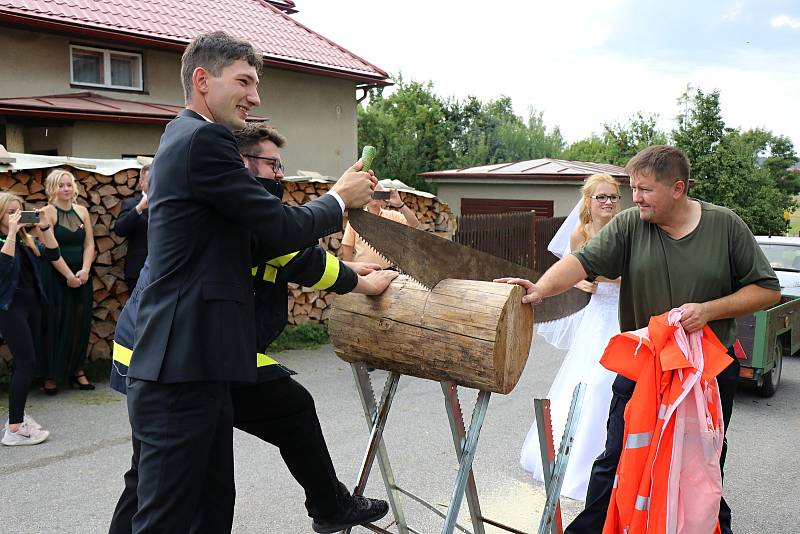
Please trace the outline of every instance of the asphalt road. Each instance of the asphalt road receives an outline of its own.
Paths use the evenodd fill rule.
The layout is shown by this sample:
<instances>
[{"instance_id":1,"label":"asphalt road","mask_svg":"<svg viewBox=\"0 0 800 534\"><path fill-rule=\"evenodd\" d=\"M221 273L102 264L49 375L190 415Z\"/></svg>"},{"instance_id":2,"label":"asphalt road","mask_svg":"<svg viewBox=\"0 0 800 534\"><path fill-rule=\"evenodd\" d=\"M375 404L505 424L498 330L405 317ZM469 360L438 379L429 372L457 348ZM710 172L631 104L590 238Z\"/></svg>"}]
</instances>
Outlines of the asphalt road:
<instances>
[{"instance_id":1,"label":"asphalt road","mask_svg":"<svg viewBox=\"0 0 800 534\"><path fill-rule=\"evenodd\" d=\"M37 447L0 448L0 531L4 533L105 533L130 457L129 430L124 399L101 383L95 392L64 391L52 399L34 391L27 410L53 434L48 442ZM800 533L797 497L800 493L800 461L797 454L800 426L800 358L794 357L784 363L782 387L773 399L763 399L747 388L740 389L729 435L730 444L725 491L734 513L734 529L737 534ZM474 466L484 515L526 532L533 532L540 516L544 495L542 485L533 482L518 465L518 453L532 420L532 399L545 394L563 355L537 338L522 380L512 395L492 395ZM457 468L439 384L403 376L384 435L398 483L445 510ZM303 493L288 473L276 449L238 431L235 436L237 497L234 532L291 534L312 532L303 504ZM317 350L288 352L278 358L299 372L298 379L313 393L339 477L353 487L368 435L350 368L326 346ZM403 500L408 522L423 534L441 531L441 520L409 500ZM377 468L367 488L369 496L385 495ZM476 392L463 390L461 396L465 414L470 415ZM569 518L579 511L582 503L564 500L564 514ZM374 373L376 387L380 389L385 373ZM464 504L460 521L469 522ZM487 533L503 532L488 526ZM381 526L392 524L388 516ZM0 413L5 419L5 401Z\"/></svg>"}]
</instances>

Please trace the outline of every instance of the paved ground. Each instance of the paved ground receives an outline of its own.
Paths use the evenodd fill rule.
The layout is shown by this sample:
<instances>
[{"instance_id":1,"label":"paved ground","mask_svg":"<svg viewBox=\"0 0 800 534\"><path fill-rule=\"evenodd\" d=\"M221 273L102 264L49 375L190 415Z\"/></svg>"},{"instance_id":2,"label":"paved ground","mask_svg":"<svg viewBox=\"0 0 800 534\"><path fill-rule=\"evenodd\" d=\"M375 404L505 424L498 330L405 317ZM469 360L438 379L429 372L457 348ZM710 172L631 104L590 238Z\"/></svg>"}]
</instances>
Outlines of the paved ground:
<instances>
[{"instance_id":1,"label":"paved ground","mask_svg":"<svg viewBox=\"0 0 800 534\"><path fill-rule=\"evenodd\" d=\"M102 383L96 392L63 392L53 399L36 392L31 396L28 411L53 432L50 440L39 447L0 448L0 531L4 533L100 533L106 530L129 460L129 430L124 400ZM775 398L766 401L747 389L739 393L730 434L731 445L725 491L734 511L734 526L736 534L800 533L797 497L800 492L800 462L796 453L800 423L800 357L785 362L783 384ZM493 395L477 452L475 469L484 515L531 533L539 517L544 494L541 485L533 483L517 463L519 450L532 419L532 397L544 395L556 371L562 354L536 339L534 353L516 390L510 396ZM400 384L385 436L399 484L445 508L457 469L439 384L405 377ZM236 432L236 474L238 498L233 532L290 534L311 532L299 486L292 480L275 449L243 433ZM300 373L298 378L314 394L334 461L342 480L353 486L368 435L349 367L335 357L328 346L317 350L290 352L280 358ZM440 532L441 521L411 502L404 501L409 522L424 534ZM378 496L385 494L376 470L367 493ZM462 396L465 412L470 414L475 394L466 390ZM582 504L566 500L565 515L575 515ZM489 527L487 533L503 532ZM5 405L0 412L5 419Z\"/></svg>"}]
</instances>

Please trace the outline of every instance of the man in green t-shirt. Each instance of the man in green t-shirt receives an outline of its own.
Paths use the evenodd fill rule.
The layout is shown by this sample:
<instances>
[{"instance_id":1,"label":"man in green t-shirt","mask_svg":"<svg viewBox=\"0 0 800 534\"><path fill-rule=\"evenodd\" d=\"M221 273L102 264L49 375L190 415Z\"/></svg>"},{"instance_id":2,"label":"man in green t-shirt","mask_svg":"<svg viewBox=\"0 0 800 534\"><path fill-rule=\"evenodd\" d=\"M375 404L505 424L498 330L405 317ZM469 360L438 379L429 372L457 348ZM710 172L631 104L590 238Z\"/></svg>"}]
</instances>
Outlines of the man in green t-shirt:
<instances>
[{"instance_id":1,"label":"man in green t-shirt","mask_svg":"<svg viewBox=\"0 0 800 534\"><path fill-rule=\"evenodd\" d=\"M668 146L653 146L639 152L626 166L636 207L620 213L581 249L556 263L535 283L520 279L500 279L496 281L522 285L527 293L522 302L537 304L547 297L563 293L587 276L621 277L619 315L621 332L646 327L650 318L675 308L683 309L681 324L687 332L699 331L707 324L727 348L735 342L735 319L776 303L780 297L780 286L773 270L744 222L728 209L687 197L690 165L685 155L678 149ZM587 493L585 509L566 529L565 534L595 534L602 531L622 448L625 405L631 396L635 383L619 375L614 382L605 451L594 462ZM729 425L740 365L735 361L718 376L725 430ZM722 533L731 533L731 512L723 497L719 514ZM723 468L727 447L725 443L719 465Z\"/></svg>"}]
</instances>

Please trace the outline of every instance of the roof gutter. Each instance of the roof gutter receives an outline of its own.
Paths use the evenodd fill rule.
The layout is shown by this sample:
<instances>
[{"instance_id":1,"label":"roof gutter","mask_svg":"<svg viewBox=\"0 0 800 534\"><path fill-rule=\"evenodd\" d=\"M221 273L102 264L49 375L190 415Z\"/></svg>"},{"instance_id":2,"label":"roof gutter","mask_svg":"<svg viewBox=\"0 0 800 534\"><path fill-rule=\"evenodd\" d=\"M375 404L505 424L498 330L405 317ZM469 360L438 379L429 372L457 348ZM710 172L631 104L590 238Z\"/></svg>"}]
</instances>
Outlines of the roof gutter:
<instances>
[{"instance_id":1,"label":"roof gutter","mask_svg":"<svg viewBox=\"0 0 800 534\"><path fill-rule=\"evenodd\" d=\"M183 40L151 37L120 31L113 31L27 16L0 11L0 22L6 22L19 26L45 29L58 33L86 36L116 42L122 42L152 48L182 52L188 44ZM393 84L384 78L340 70L332 67L324 67L265 56L263 62L265 66L305 73L348 80L377 86L387 86Z\"/></svg>"},{"instance_id":2,"label":"roof gutter","mask_svg":"<svg viewBox=\"0 0 800 534\"><path fill-rule=\"evenodd\" d=\"M135 116L123 114L108 114L98 113L76 112L61 110L55 110L51 111L47 110L24 109L5 107L0 107L0 116L23 116L30 118L58 119L126 123L136 123L165 125L170 122L172 118L148 116Z\"/></svg>"},{"instance_id":3,"label":"roof gutter","mask_svg":"<svg viewBox=\"0 0 800 534\"><path fill-rule=\"evenodd\" d=\"M490 173L441 173L433 172L418 173L419 176L433 182L448 183L473 183L479 180L489 180L494 183L497 180L523 181L528 180L541 180L561 182L581 182L592 173L563 175L559 174L500 174L494 175ZM628 175L612 175L615 179L621 183L627 183Z\"/></svg>"}]
</instances>

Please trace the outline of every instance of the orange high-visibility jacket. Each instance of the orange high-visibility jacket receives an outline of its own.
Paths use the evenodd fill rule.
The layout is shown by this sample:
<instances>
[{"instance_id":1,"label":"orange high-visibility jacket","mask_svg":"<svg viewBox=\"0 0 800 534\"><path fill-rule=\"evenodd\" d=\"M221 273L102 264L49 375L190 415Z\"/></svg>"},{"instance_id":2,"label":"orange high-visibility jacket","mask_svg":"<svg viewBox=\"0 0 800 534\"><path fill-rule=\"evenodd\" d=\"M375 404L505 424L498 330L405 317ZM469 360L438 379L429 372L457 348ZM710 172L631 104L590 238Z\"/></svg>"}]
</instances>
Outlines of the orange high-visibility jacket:
<instances>
[{"instance_id":1,"label":"orange high-visibility jacket","mask_svg":"<svg viewBox=\"0 0 800 534\"><path fill-rule=\"evenodd\" d=\"M648 328L620 334L611 339L601 359L603 366L637 382L633 394L625 409L625 425L623 446L603 534L710 534L719 532L718 513L722 490L719 462L724 434L722 409L716 376L733 361L709 327L687 335L679 323L682 311L676 309L650 319Z\"/></svg>"}]
</instances>

